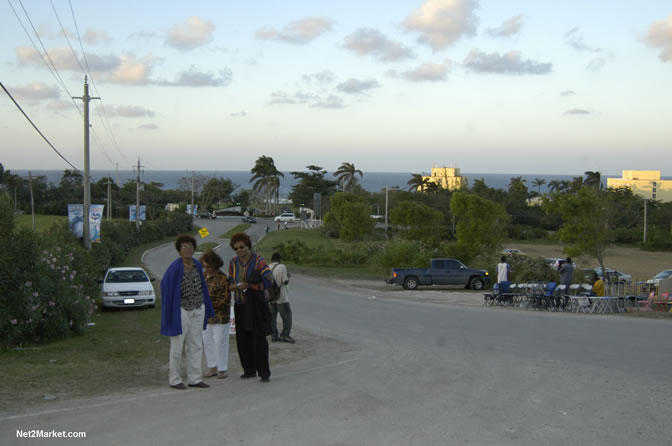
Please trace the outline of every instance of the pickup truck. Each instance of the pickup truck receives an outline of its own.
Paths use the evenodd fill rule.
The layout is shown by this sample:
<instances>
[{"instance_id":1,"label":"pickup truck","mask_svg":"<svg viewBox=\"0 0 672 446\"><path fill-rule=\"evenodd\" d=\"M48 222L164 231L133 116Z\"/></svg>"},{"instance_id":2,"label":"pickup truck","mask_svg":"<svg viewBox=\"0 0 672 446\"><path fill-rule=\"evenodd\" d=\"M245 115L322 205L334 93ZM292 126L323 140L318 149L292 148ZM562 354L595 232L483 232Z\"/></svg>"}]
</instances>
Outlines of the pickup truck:
<instances>
[{"instance_id":1,"label":"pickup truck","mask_svg":"<svg viewBox=\"0 0 672 446\"><path fill-rule=\"evenodd\" d=\"M392 284L401 284L405 289L414 290L421 285L461 285L476 290L481 290L485 286L489 279L487 271L483 270L469 268L456 259L444 258L439 259L432 259L429 268L421 269L413 269L393 268L391 278L387 279L385 283Z\"/></svg>"}]
</instances>

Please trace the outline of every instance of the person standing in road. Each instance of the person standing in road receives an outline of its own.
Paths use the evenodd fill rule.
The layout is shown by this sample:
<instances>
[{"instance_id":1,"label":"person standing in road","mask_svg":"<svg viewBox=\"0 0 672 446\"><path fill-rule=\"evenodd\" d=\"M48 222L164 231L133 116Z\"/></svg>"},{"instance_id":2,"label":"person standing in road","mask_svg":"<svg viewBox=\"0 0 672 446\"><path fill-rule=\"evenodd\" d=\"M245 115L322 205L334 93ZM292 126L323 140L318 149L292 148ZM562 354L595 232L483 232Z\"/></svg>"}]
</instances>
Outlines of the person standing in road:
<instances>
[{"instance_id":1,"label":"person standing in road","mask_svg":"<svg viewBox=\"0 0 672 446\"><path fill-rule=\"evenodd\" d=\"M263 383L270 382L269 351L266 336L271 335L270 311L264 291L271 287L272 273L264 258L251 251L252 245L250 237L244 231L233 235L230 240L230 246L237 255L231 259L229 266L229 276L230 286L235 292L234 306L236 329L236 342L240 360L244 373L240 377L244 379L260 376Z\"/></svg>"},{"instance_id":2,"label":"person standing in road","mask_svg":"<svg viewBox=\"0 0 672 446\"><path fill-rule=\"evenodd\" d=\"M228 278L220 269L223 265L223 259L212 250L208 250L201 258L201 263L204 269L208 290L215 312L215 317L209 319L208 324L203 334L203 342L208 370L204 376L222 379L228 376L229 335L230 327L231 296L229 291Z\"/></svg>"},{"instance_id":3,"label":"person standing in road","mask_svg":"<svg viewBox=\"0 0 672 446\"><path fill-rule=\"evenodd\" d=\"M181 390L186 389L181 376L181 364L182 352L186 348L188 387L206 388L210 386L202 381L201 363L203 350L203 343L202 332L207 327L208 319L215 316L201 264L193 258L196 245L196 241L192 236L184 234L177 237L175 245L180 257L170 264L161 281L162 315L160 333L170 337L169 378L170 387Z\"/></svg>"},{"instance_id":4,"label":"person standing in road","mask_svg":"<svg viewBox=\"0 0 672 446\"><path fill-rule=\"evenodd\" d=\"M281 255L277 252L272 254L272 262L269 266L273 274L273 279L280 288L280 296L275 302L271 302L271 319L272 341L281 341L295 344L295 340L290 336L292 325L292 312L288 297L288 286L290 276L285 265L281 263ZM278 333L277 322L277 315L280 314L283 326L282 332Z\"/></svg>"},{"instance_id":5,"label":"person standing in road","mask_svg":"<svg viewBox=\"0 0 672 446\"><path fill-rule=\"evenodd\" d=\"M573 278L574 266L570 257L567 257L565 261L562 264L559 269L560 275L560 279L561 277L560 283L565 285L568 290Z\"/></svg>"},{"instance_id":6,"label":"person standing in road","mask_svg":"<svg viewBox=\"0 0 672 446\"><path fill-rule=\"evenodd\" d=\"M500 262L497 266L497 281L500 293L508 293L509 289L509 281L510 265L506 261L506 256L501 256Z\"/></svg>"}]
</instances>

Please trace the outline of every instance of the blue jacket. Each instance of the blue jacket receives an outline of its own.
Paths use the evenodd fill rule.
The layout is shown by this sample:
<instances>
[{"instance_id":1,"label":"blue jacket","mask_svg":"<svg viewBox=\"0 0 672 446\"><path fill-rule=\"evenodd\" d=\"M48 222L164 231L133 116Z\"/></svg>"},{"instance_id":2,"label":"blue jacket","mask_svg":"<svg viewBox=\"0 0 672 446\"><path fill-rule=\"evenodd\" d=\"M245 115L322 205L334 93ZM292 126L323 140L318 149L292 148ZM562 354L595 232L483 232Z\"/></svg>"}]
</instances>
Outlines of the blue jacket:
<instances>
[{"instance_id":1,"label":"blue jacket","mask_svg":"<svg viewBox=\"0 0 672 446\"><path fill-rule=\"evenodd\" d=\"M161 323L160 334L167 336L176 336L182 334L181 313L181 282L184 271L184 265L180 257L169 265L161 281L162 316ZM203 300L205 308L205 313L203 329L207 327L207 319L215 316L214 309L208 292L208 288L206 284L202 266L199 262L193 259L201 279L201 284L203 292Z\"/></svg>"}]
</instances>

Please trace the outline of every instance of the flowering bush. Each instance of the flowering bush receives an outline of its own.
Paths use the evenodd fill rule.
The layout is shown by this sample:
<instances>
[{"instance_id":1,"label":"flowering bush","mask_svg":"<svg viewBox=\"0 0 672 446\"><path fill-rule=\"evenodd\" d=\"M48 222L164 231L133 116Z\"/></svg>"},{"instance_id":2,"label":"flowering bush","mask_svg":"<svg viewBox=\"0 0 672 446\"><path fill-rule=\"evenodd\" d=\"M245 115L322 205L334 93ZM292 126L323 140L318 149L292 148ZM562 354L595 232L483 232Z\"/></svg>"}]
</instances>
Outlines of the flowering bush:
<instances>
[{"instance_id":1,"label":"flowering bush","mask_svg":"<svg viewBox=\"0 0 672 446\"><path fill-rule=\"evenodd\" d=\"M26 229L11 230L0 238L0 338L6 347L28 343L41 343L68 336L83 333L95 308L95 299L100 292L95 277L96 266L91 256L65 228L55 227L43 236ZM0 202L0 215L9 210Z\"/></svg>"}]
</instances>

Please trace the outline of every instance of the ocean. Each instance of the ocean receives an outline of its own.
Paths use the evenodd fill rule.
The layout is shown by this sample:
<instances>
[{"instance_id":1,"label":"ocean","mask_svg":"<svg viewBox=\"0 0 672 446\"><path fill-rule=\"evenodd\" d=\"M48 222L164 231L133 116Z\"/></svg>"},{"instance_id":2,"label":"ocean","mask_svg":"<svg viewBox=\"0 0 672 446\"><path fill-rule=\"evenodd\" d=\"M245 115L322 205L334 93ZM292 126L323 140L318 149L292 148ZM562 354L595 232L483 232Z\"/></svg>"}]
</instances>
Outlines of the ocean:
<instances>
[{"instance_id":1,"label":"ocean","mask_svg":"<svg viewBox=\"0 0 672 446\"><path fill-rule=\"evenodd\" d=\"M546 179L546 184L540 188L542 193L547 191L548 183L554 180L558 181L569 180L580 175L521 174L463 173L460 174L467 177L470 188L475 180L483 178L487 186L494 188L506 190L511 179L519 176L524 179L529 190L538 190L532 184L536 178ZM384 190L386 186L392 188L397 187L404 190L408 190L407 182L411 179L412 174L407 172L364 172L362 177L356 176L359 182L366 191L377 192ZM160 183L163 190L177 189L179 180L184 177L191 179L192 171L148 170L141 173L141 181L148 183ZM245 189L251 188L253 184L249 182L252 175L249 171L195 171L194 174L209 177L218 177L229 178L238 188ZM135 172L130 170L112 172L97 170L91 170L91 179L95 182L110 175L118 185L122 185L129 181L136 181ZM48 184L58 184L63 174L63 170L32 170L32 176L45 176ZM298 182L289 172L283 172L285 177L280 179L280 198L286 198L291 191L291 187ZM23 176L28 176L28 170L11 169L11 172ZM331 172L326 175L330 179L335 179ZM606 177L603 177L603 182L606 188Z\"/></svg>"}]
</instances>

